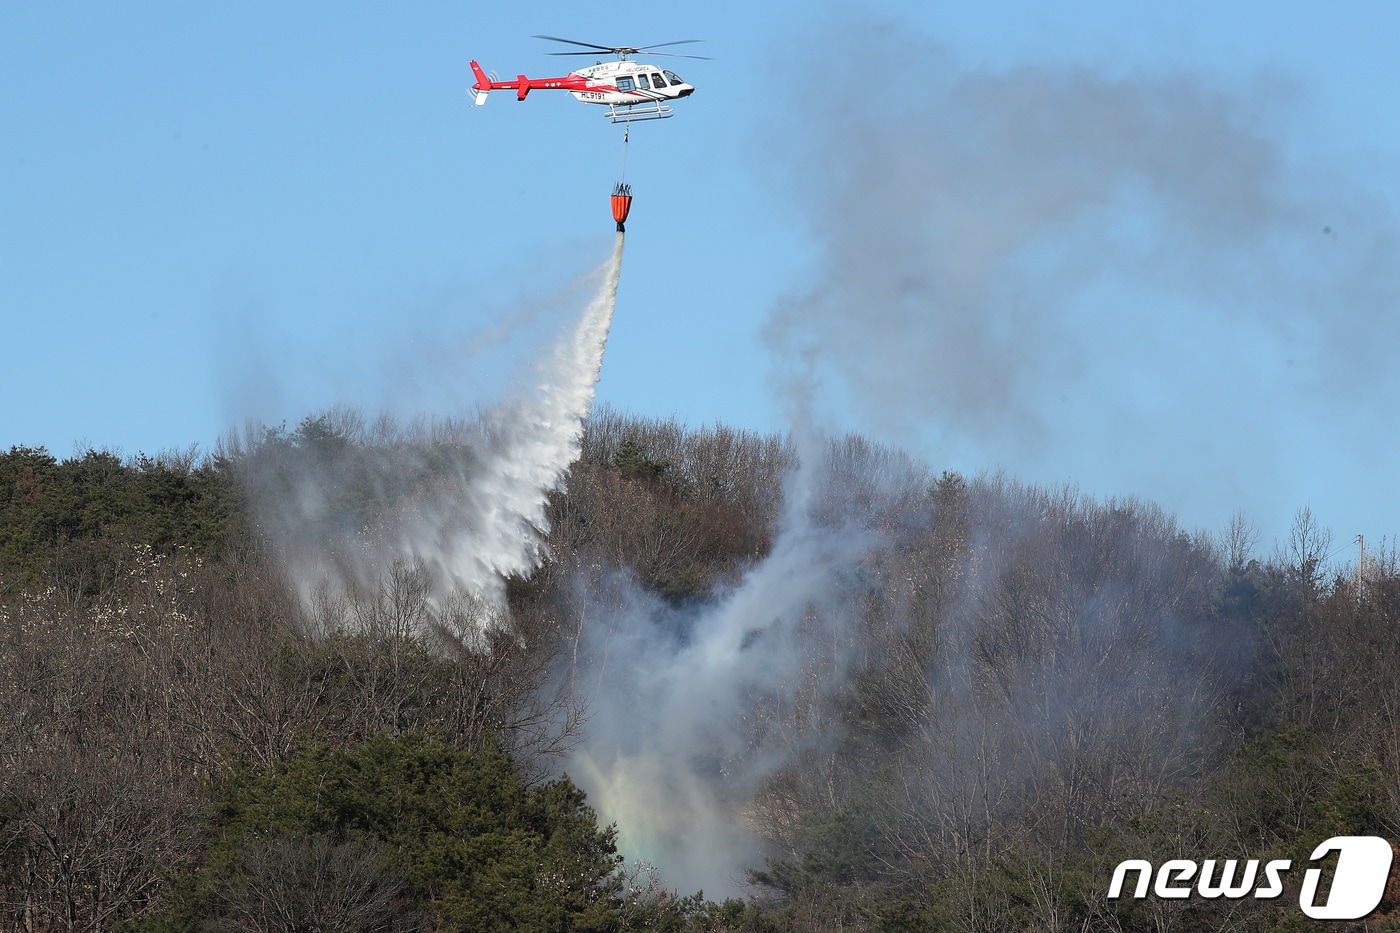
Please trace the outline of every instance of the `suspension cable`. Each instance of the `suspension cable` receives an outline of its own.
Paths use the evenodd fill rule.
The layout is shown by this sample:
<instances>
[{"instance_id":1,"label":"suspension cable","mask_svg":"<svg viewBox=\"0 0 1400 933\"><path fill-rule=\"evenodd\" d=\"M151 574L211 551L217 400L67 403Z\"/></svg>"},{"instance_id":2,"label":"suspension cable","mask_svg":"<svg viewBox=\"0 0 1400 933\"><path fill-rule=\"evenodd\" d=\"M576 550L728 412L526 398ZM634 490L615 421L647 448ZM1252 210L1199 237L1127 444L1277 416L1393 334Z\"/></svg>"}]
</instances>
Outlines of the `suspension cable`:
<instances>
[{"instance_id":1,"label":"suspension cable","mask_svg":"<svg viewBox=\"0 0 1400 933\"><path fill-rule=\"evenodd\" d=\"M628 153L628 147L630 132L630 121L624 125L624 131L622 155L622 164L621 181L626 183L626 176Z\"/></svg>"}]
</instances>

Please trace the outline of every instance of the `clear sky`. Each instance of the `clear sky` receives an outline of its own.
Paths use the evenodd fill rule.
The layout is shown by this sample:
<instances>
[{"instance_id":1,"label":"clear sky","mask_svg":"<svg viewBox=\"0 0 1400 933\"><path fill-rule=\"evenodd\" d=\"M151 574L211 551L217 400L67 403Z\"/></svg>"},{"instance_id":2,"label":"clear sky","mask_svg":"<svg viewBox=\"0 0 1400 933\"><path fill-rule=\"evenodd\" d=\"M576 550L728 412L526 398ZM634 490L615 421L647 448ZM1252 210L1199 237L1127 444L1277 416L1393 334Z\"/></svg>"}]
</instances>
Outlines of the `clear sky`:
<instances>
[{"instance_id":1,"label":"clear sky","mask_svg":"<svg viewBox=\"0 0 1400 933\"><path fill-rule=\"evenodd\" d=\"M504 76L561 74L591 59L552 58L537 33L632 46L695 38L714 61L665 60L698 89L672 120L634 128L625 174L637 193L599 398L637 414L780 431L797 403L831 430L856 430L914 453L937 469L1005 470L1016 478L1155 500L1191 528L1217 529L1242 508L1272 544L1303 504L1336 533L1338 559L1400 528L1397 349L1400 345L1400 126L1394 116L1400 7L1378 2L843 4L717 2L705 4L566 5L562 4L6 4L0 14L0 445L45 446L62 457L87 444L131 454L202 444L249 416L276 425L341 403L400 414L450 414L499 397L575 300L566 286L610 254L609 189L622 173L621 133L594 108L546 91L470 107L471 57Z\"/></svg>"}]
</instances>

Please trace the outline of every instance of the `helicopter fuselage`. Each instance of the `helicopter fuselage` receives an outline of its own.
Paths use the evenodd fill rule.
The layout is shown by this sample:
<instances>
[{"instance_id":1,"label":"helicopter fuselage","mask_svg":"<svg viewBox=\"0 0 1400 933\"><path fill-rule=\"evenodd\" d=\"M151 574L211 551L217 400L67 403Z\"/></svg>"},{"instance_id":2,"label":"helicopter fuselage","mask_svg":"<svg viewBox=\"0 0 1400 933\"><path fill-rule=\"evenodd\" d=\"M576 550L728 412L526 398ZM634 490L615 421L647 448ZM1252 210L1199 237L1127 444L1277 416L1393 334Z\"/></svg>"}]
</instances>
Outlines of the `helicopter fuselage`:
<instances>
[{"instance_id":1,"label":"helicopter fuselage","mask_svg":"<svg viewBox=\"0 0 1400 933\"><path fill-rule=\"evenodd\" d=\"M696 90L673 72L645 62L630 60L603 62L574 71L563 77L529 78L521 73L515 80L493 80L485 74L476 60L470 63L477 80L472 88L477 106L483 104L490 90L515 90L517 100L524 101L531 90L566 90L582 102L607 106L615 119L634 113L640 118L643 114L657 119L671 114L664 102L689 96Z\"/></svg>"},{"instance_id":2,"label":"helicopter fuselage","mask_svg":"<svg viewBox=\"0 0 1400 933\"><path fill-rule=\"evenodd\" d=\"M684 98L692 94L695 89L672 72L644 62L632 61L603 62L575 71L571 75L584 78L587 83L585 88L573 90L573 96L583 102L619 106L631 106L643 103Z\"/></svg>"}]
</instances>

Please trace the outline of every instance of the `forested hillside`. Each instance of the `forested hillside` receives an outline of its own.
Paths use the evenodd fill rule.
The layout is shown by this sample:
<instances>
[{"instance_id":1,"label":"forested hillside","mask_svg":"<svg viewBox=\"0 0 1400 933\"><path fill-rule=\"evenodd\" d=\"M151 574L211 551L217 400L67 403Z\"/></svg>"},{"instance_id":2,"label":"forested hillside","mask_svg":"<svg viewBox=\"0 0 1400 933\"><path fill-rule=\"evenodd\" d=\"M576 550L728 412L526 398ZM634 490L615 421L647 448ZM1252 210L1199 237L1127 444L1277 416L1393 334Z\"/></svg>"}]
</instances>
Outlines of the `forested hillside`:
<instances>
[{"instance_id":1,"label":"forested hillside","mask_svg":"<svg viewBox=\"0 0 1400 933\"><path fill-rule=\"evenodd\" d=\"M1400 835L1400 565L1392 549L1347 569L1329 565L1330 536L1301 510L1289 541L1265 555L1244 519L1222 516L1220 534L1189 532L1156 506L943 472L855 436L831 439L797 480L795 447L785 438L633 418L605 408L594 413L564 490L551 497L547 558L533 574L508 581L508 605L434 597L423 567L401 562L337 591L309 591L290 577L278 546L314 547L328 528L352 537L448 470L471 470L474 425L398 428L332 413L230 439L208 458L189 452L125 459L96 450L64 460L24 447L0 456L0 930L370 930L1301 930L1295 871L1281 899L1106 899L1112 868L1126 858L1306 858L1319 841L1335 835ZM774 553L800 497L805 534L846 546L851 555L779 640L758 617L740 649L771 660L782 676L738 699L728 741L698 770L725 792L758 857L722 869L748 881L747 896L715 904L618 852L629 826L604 826L566 770L614 711L596 704L596 634L629 606L653 605L657 640L680 647L702 640L706 616ZM296 526L274 503L307 476L315 477L321 526ZM1366 929L1400 928L1400 898L1387 898Z\"/></svg>"}]
</instances>

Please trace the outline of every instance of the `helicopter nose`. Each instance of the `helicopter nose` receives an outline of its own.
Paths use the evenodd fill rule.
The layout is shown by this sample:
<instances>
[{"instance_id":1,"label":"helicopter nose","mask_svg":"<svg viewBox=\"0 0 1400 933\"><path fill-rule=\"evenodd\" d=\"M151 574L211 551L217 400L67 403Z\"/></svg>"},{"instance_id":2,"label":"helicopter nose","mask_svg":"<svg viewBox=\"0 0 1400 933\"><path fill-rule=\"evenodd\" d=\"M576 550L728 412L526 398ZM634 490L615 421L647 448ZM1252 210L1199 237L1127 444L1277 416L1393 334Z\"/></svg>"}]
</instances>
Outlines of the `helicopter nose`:
<instances>
[{"instance_id":1,"label":"helicopter nose","mask_svg":"<svg viewBox=\"0 0 1400 933\"><path fill-rule=\"evenodd\" d=\"M695 87L687 85L682 87L678 94L678 98L684 98L689 96L694 93Z\"/></svg>"}]
</instances>

